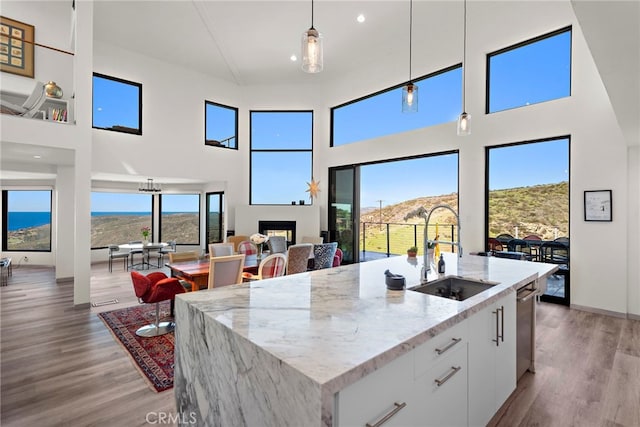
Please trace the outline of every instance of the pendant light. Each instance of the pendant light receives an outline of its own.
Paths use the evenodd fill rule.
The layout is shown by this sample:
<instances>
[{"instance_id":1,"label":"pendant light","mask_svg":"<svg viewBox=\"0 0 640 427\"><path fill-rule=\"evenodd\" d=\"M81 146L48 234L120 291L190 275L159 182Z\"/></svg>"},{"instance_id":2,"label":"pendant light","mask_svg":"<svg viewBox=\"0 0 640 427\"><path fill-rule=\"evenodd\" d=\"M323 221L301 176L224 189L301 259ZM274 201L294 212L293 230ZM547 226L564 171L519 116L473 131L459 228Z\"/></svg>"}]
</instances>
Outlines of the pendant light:
<instances>
[{"instance_id":1,"label":"pendant light","mask_svg":"<svg viewBox=\"0 0 640 427\"><path fill-rule=\"evenodd\" d=\"M402 92L402 113L413 113L418 111L418 88L412 81L411 75L412 55L412 0L410 0L410 14L409 33L410 37L409 44L409 80L406 86L403 87Z\"/></svg>"},{"instance_id":2,"label":"pendant light","mask_svg":"<svg viewBox=\"0 0 640 427\"><path fill-rule=\"evenodd\" d=\"M302 34L302 70L308 73L318 73L322 71L323 67L323 58L322 35L313 27L314 7L314 2L312 0L311 15L311 27Z\"/></svg>"},{"instance_id":3,"label":"pendant light","mask_svg":"<svg viewBox=\"0 0 640 427\"><path fill-rule=\"evenodd\" d=\"M466 0L464 0L464 20L463 43L463 63L462 78L463 82L462 93L462 112L458 119L457 128L457 136L468 136L471 132L470 127L470 123L471 115L466 112L466 40L467 11L467 4Z\"/></svg>"}]
</instances>

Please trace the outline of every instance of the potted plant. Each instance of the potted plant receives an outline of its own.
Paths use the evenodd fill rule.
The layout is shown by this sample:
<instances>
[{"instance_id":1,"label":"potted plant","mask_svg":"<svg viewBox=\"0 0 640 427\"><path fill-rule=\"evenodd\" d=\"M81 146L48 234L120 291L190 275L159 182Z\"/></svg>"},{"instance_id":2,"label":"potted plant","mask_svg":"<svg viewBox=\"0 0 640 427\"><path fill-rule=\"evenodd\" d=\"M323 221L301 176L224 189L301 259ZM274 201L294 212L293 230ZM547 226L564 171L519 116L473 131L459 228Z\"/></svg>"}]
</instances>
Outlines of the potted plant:
<instances>
[{"instance_id":1,"label":"potted plant","mask_svg":"<svg viewBox=\"0 0 640 427\"><path fill-rule=\"evenodd\" d=\"M418 250L417 246L412 246L407 249L407 253L408 257L416 257Z\"/></svg>"}]
</instances>

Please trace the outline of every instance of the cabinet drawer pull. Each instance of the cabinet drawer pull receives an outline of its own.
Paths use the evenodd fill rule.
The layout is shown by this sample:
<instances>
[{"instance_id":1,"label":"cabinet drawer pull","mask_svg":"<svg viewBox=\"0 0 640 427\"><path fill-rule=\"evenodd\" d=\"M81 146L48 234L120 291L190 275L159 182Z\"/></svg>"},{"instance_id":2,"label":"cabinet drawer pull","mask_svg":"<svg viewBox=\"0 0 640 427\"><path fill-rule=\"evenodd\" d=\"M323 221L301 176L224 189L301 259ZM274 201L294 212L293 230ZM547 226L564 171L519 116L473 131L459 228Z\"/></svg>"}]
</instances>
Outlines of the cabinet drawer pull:
<instances>
[{"instance_id":1,"label":"cabinet drawer pull","mask_svg":"<svg viewBox=\"0 0 640 427\"><path fill-rule=\"evenodd\" d=\"M456 367L452 366L450 371L444 378L440 379L436 379L435 382L439 388L441 386L445 383L452 377L460 370L462 369L461 366Z\"/></svg>"},{"instance_id":2,"label":"cabinet drawer pull","mask_svg":"<svg viewBox=\"0 0 640 427\"><path fill-rule=\"evenodd\" d=\"M496 333L496 338L491 341L496 342L496 346L499 346L501 336L500 335L500 317L501 308L496 308L496 311L493 311L492 314L496 314L496 328L495 335Z\"/></svg>"},{"instance_id":3,"label":"cabinet drawer pull","mask_svg":"<svg viewBox=\"0 0 640 427\"><path fill-rule=\"evenodd\" d=\"M381 426L406 406L406 402L400 403L394 402L394 404L395 408L393 409L381 419L375 423L373 424L368 423L367 422L366 427L379 427Z\"/></svg>"},{"instance_id":4,"label":"cabinet drawer pull","mask_svg":"<svg viewBox=\"0 0 640 427\"><path fill-rule=\"evenodd\" d=\"M445 352L451 348L462 340L462 338L452 338L451 342L443 348L442 349L436 348L435 350L438 355L439 355Z\"/></svg>"}]
</instances>

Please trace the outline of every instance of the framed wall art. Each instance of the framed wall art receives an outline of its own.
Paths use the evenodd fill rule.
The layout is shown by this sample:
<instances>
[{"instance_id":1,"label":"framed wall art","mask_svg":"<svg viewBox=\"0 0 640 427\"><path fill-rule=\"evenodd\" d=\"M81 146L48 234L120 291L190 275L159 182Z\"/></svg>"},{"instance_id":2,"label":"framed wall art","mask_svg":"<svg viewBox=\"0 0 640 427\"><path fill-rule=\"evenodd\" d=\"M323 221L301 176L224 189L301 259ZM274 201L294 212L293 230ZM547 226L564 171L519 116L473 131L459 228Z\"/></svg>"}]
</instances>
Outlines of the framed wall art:
<instances>
[{"instance_id":1,"label":"framed wall art","mask_svg":"<svg viewBox=\"0 0 640 427\"><path fill-rule=\"evenodd\" d=\"M0 15L0 71L33 78L34 76L34 37L35 27Z\"/></svg>"},{"instance_id":2,"label":"framed wall art","mask_svg":"<svg viewBox=\"0 0 640 427\"><path fill-rule=\"evenodd\" d=\"M600 190L596 191L584 191L584 217L585 221L604 221L608 222L612 221L612 190Z\"/></svg>"}]
</instances>

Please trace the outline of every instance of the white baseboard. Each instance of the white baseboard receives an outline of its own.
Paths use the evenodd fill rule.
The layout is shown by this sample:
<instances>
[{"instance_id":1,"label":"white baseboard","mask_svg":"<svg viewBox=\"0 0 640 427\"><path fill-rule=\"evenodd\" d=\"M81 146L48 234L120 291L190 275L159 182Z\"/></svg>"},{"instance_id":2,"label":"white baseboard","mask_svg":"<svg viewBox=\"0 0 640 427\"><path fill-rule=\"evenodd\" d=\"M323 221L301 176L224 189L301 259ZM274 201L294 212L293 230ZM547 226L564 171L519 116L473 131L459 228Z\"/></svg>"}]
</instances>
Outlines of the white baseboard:
<instances>
[{"instance_id":1,"label":"white baseboard","mask_svg":"<svg viewBox=\"0 0 640 427\"><path fill-rule=\"evenodd\" d=\"M625 319L628 318L629 314L612 311L601 309L585 306L576 305L572 303L569 308L589 312L599 314Z\"/></svg>"}]
</instances>

